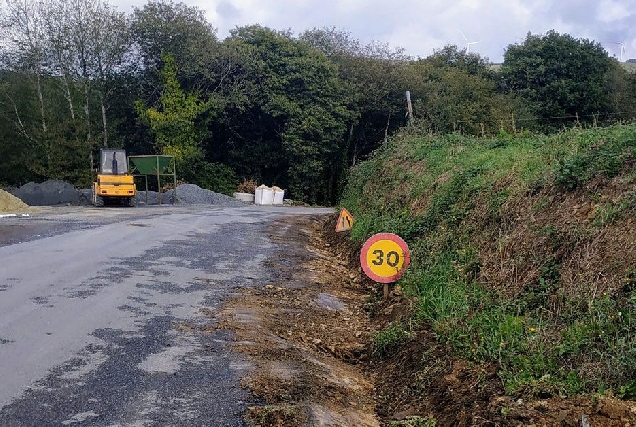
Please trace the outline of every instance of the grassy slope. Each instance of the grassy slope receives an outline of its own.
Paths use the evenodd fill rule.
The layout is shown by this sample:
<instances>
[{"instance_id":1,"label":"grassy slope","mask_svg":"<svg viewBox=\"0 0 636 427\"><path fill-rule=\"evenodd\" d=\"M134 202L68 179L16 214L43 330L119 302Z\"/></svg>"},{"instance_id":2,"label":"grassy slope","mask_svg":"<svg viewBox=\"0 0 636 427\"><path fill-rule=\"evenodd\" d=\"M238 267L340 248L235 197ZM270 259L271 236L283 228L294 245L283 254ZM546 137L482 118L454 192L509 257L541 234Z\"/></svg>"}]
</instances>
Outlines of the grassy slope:
<instances>
[{"instance_id":1,"label":"grassy slope","mask_svg":"<svg viewBox=\"0 0 636 427\"><path fill-rule=\"evenodd\" d=\"M575 129L552 136L504 135L489 140L453 135L435 137L409 132L398 135L370 159L354 168L342 203L357 219L351 236L360 241L377 232L394 232L405 238L412 251L412 264L399 285L419 302L408 325L393 325L375 338L380 352L408 336L412 327L429 329L457 355L474 363L496 363L507 392L513 395L540 396L610 390L620 397L636 398L636 220L636 125L619 125L602 129Z\"/></svg>"}]
</instances>

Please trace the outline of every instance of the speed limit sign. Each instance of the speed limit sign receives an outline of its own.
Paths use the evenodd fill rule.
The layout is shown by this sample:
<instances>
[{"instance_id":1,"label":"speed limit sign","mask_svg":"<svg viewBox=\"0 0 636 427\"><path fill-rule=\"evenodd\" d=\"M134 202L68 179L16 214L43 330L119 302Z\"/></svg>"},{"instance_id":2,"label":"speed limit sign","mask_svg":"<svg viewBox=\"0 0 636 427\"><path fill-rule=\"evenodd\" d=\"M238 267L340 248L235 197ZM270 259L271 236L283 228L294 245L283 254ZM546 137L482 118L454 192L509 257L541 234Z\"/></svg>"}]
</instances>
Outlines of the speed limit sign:
<instances>
[{"instance_id":1,"label":"speed limit sign","mask_svg":"<svg viewBox=\"0 0 636 427\"><path fill-rule=\"evenodd\" d=\"M361 266L368 277L377 282L382 283L390 283L395 281L401 277L408 266L410 262L410 253L407 244L403 239L396 235L391 233L378 233L367 240L363 246L360 255Z\"/></svg>"}]
</instances>

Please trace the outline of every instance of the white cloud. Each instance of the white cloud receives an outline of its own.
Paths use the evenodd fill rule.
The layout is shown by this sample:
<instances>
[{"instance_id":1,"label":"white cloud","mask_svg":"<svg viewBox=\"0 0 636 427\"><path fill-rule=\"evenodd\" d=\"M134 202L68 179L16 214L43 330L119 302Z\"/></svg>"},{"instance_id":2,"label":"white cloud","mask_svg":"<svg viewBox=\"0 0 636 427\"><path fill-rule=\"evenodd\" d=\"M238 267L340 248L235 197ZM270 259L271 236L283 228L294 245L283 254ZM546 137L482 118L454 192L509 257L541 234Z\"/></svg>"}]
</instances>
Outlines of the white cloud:
<instances>
[{"instance_id":1,"label":"white cloud","mask_svg":"<svg viewBox=\"0 0 636 427\"><path fill-rule=\"evenodd\" d=\"M606 23L610 23L621 20L629 14L626 5L615 1L609 0L604 0L599 3L598 8L598 17L602 22Z\"/></svg>"},{"instance_id":2,"label":"white cloud","mask_svg":"<svg viewBox=\"0 0 636 427\"><path fill-rule=\"evenodd\" d=\"M463 48L466 44L459 31L461 29L470 41L481 41L470 49L487 57L496 62L501 61L506 47L523 39L527 33L540 34L552 29L568 33L577 38L589 38L602 42L606 40L620 40L625 42L627 57L636 57L636 8L633 0L574 0L407 0L391 2L383 0L182 0L187 4L196 6L205 11L210 23L219 29L219 36L224 39L234 27L258 23L279 30L291 29L297 34L307 29L333 26L347 31L364 43L374 40L405 48L407 54L425 57L447 44L455 44ZM111 0L123 10L128 10L129 0ZM143 0L131 0L135 6L143 6Z\"/></svg>"}]
</instances>

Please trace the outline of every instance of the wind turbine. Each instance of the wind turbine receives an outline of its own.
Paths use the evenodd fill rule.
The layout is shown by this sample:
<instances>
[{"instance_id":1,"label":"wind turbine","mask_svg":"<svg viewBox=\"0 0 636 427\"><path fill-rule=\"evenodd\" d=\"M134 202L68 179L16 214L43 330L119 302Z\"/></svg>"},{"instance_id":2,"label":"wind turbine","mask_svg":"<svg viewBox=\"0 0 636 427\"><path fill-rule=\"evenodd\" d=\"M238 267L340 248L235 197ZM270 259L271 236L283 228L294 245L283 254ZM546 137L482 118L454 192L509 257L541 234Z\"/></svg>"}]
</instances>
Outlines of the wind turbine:
<instances>
[{"instance_id":1,"label":"wind turbine","mask_svg":"<svg viewBox=\"0 0 636 427\"><path fill-rule=\"evenodd\" d=\"M620 62L622 63L624 59L625 49L625 43L623 42L612 42L612 43L620 45L620 55L619 53Z\"/></svg>"},{"instance_id":2,"label":"wind turbine","mask_svg":"<svg viewBox=\"0 0 636 427\"><path fill-rule=\"evenodd\" d=\"M470 47L472 44L476 44L480 42L481 41L469 41L461 30L459 30L459 31L466 42L466 48L467 54L470 53Z\"/></svg>"}]
</instances>

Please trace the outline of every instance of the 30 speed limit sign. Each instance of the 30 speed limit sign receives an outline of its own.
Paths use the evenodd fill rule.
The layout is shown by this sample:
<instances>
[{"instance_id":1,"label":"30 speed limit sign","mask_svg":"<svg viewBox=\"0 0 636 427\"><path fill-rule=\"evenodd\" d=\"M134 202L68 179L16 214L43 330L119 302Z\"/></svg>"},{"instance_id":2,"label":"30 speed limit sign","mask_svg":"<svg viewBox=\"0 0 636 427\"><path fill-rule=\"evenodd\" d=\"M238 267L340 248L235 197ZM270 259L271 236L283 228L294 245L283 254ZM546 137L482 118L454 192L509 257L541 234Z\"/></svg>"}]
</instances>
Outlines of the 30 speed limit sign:
<instances>
[{"instance_id":1,"label":"30 speed limit sign","mask_svg":"<svg viewBox=\"0 0 636 427\"><path fill-rule=\"evenodd\" d=\"M360 261L363 269L367 276L373 280L380 283L390 283L395 281L401 277L408 266L410 262L410 253L407 245L405 241L397 235L390 233L379 233L369 238L363 246L360 256Z\"/></svg>"}]
</instances>

